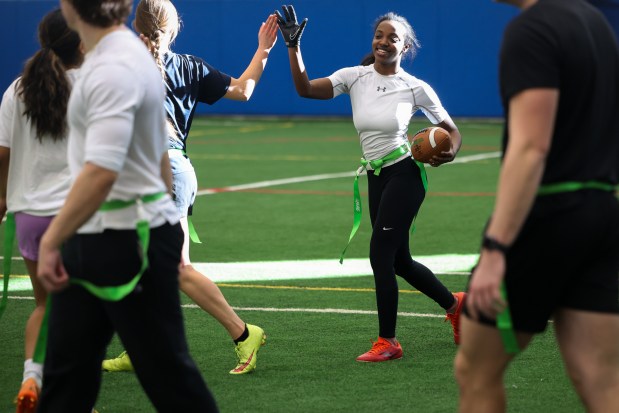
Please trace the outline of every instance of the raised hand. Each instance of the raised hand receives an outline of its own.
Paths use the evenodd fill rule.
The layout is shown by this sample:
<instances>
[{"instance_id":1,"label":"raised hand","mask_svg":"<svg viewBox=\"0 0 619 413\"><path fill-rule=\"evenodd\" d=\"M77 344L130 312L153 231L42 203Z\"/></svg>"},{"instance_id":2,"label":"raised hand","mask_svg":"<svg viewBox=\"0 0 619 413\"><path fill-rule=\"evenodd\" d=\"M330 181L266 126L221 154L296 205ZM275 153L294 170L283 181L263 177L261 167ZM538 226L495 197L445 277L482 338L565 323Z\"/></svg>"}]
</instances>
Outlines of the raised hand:
<instances>
[{"instance_id":1,"label":"raised hand","mask_svg":"<svg viewBox=\"0 0 619 413\"><path fill-rule=\"evenodd\" d=\"M266 22L262 23L258 35L258 39L260 48L268 50L272 49L276 42L277 38L277 15L272 14L268 17Z\"/></svg>"},{"instance_id":2,"label":"raised hand","mask_svg":"<svg viewBox=\"0 0 619 413\"><path fill-rule=\"evenodd\" d=\"M293 5L283 5L282 9L284 13L284 18L276 9L275 13L277 17L279 28L286 44L288 48L296 47L300 44L300 40L308 20L306 17L299 25Z\"/></svg>"}]
</instances>

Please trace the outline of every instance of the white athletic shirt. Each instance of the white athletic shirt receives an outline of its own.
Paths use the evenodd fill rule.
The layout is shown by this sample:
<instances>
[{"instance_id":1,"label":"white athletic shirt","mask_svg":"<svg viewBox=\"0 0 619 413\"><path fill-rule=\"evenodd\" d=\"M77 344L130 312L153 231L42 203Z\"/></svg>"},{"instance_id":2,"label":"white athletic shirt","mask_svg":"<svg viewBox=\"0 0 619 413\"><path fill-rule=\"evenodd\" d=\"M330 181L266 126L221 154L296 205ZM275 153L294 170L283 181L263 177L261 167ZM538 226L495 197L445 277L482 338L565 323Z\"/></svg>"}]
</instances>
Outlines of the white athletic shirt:
<instances>
[{"instance_id":1,"label":"white athletic shirt","mask_svg":"<svg viewBox=\"0 0 619 413\"><path fill-rule=\"evenodd\" d=\"M449 118L436 93L427 83L401 70L397 74L387 76L379 74L372 65L343 68L328 76L332 84L334 97L343 94L349 94L352 107L353 121L359 135L364 158L368 160L374 160L382 158L407 142L407 133L410 120L414 113L420 109L433 124L437 124ZM410 155L410 153L396 160L386 163L385 166L392 164Z\"/></svg>"},{"instance_id":2,"label":"white athletic shirt","mask_svg":"<svg viewBox=\"0 0 619 413\"><path fill-rule=\"evenodd\" d=\"M117 172L118 176L106 200L135 200L141 196L167 191L161 175L161 159L168 146L163 104L164 88L159 71L152 57L139 39L129 29L112 32L105 36L86 56L72 91L68 109L68 118L70 129L68 154L69 166L74 180L78 176L86 162ZM154 228L168 222L174 224L180 220L172 199L167 195L158 201L107 212L98 212L80 228L79 233L97 233L107 229L134 229L138 219L147 219Z\"/></svg>"},{"instance_id":3,"label":"white athletic shirt","mask_svg":"<svg viewBox=\"0 0 619 413\"><path fill-rule=\"evenodd\" d=\"M11 212L22 212L37 216L55 216L62 206L70 188L71 178L67 162L67 138L54 142L52 138L46 135L40 142L36 137L36 129L32 124L29 118L23 115L25 108L23 100L16 94L19 77L9 87L4 94L0 108L0 145L10 149L10 157L7 186L7 209ZM76 69L66 71L67 78L72 84L76 76Z\"/></svg>"}]
</instances>

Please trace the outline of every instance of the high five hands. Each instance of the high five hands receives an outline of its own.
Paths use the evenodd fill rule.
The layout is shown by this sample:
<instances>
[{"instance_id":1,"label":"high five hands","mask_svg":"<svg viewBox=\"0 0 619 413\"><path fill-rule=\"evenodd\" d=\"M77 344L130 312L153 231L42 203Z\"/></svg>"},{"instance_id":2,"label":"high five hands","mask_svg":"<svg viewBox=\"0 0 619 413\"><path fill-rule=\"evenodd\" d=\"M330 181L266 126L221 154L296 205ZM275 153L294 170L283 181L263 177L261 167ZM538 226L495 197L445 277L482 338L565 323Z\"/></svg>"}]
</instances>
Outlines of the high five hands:
<instances>
[{"instance_id":1,"label":"high five hands","mask_svg":"<svg viewBox=\"0 0 619 413\"><path fill-rule=\"evenodd\" d=\"M275 14L277 15L278 25L286 44L290 48L297 47L300 43L301 37L308 20L306 17L299 25L293 5L283 5L282 9L285 17L282 17L279 11L275 10Z\"/></svg>"}]
</instances>

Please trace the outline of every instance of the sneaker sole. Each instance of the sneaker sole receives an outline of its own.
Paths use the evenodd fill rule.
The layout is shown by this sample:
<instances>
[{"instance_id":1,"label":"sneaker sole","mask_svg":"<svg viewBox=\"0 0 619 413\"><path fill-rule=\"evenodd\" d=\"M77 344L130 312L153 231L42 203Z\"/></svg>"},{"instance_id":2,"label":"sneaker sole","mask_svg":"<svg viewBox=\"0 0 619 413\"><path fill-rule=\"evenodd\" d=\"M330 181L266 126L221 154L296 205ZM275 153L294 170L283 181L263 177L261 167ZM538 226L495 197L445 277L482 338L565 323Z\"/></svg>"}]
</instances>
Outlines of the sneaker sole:
<instances>
[{"instance_id":1,"label":"sneaker sole","mask_svg":"<svg viewBox=\"0 0 619 413\"><path fill-rule=\"evenodd\" d=\"M387 361L398 360L402 358L403 356L403 354L399 354L401 355L395 357L389 358L382 360L364 360L356 359L357 362L368 363L386 362Z\"/></svg>"},{"instance_id":2,"label":"sneaker sole","mask_svg":"<svg viewBox=\"0 0 619 413\"><path fill-rule=\"evenodd\" d=\"M33 413L36 411L37 401L37 397L27 396L18 396L16 403L17 405L16 409L16 413Z\"/></svg>"},{"instance_id":3,"label":"sneaker sole","mask_svg":"<svg viewBox=\"0 0 619 413\"><path fill-rule=\"evenodd\" d=\"M133 368L129 369L127 369L105 368L102 367L102 371L105 372L115 373L120 372L134 372L134 370Z\"/></svg>"},{"instance_id":4,"label":"sneaker sole","mask_svg":"<svg viewBox=\"0 0 619 413\"><path fill-rule=\"evenodd\" d=\"M390 361L400 360L403 357L401 356L399 357L386 359L384 360L356 360L357 362L364 363L378 363Z\"/></svg>"},{"instance_id":5,"label":"sneaker sole","mask_svg":"<svg viewBox=\"0 0 619 413\"><path fill-rule=\"evenodd\" d=\"M257 367L258 366L254 366L253 368L249 367L243 370L236 372L236 368L230 371L229 374L234 375L240 375L252 373ZM256 351L253 357L257 357L258 350L263 346L266 344L266 340L267 336L263 333L260 346Z\"/></svg>"}]
</instances>

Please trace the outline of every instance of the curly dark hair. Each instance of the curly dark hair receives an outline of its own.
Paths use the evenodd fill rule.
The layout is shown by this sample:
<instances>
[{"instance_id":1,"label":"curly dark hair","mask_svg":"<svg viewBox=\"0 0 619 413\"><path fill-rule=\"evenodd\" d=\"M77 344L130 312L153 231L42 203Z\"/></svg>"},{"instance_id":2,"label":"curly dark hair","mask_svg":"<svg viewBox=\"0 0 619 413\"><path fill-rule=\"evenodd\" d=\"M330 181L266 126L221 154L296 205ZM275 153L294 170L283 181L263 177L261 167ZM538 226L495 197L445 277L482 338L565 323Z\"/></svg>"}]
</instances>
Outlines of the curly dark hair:
<instances>
[{"instance_id":1,"label":"curly dark hair","mask_svg":"<svg viewBox=\"0 0 619 413\"><path fill-rule=\"evenodd\" d=\"M133 4L133 0L66 0L71 3L80 17L83 21L94 26L106 28L115 25L124 23L131 12Z\"/></svg>"},{"instance_id":2,"label":"curly dark hair","mask_svg":"<svg viewBox=\"0 0 619 413\"><path fill-rule=\"evenodd\" d=\"M45 137L51 137L54 141L62 139L66 136L66 112L71 86L66 76L65 71L67 67L75 67L81 64L83 56L80 50L80 37L68 27L59 8L45 15L38 27L38 35L41 48L26 62L21 78L18 82L16 90L18 96L23 100L25 107L24 115L28 117L36 130L36 136L40 141Z\"/></svg>"},{"instance_id":3,"label":"curly dark hair","mask_svg":"<svg viewBox=\"0 0 619 413\"><path fill-rule=\"evenodd\" d=\"M374 23L373 27L374 33L382 21L394 21L402 24L405 30L404 44L408 46L408 48L405 53L407 55L412 59L416 54L417 50L421 47L420 43L413 28L406 18L393 12L389 12L378 17ZM373 53L370 53L362 59L361 65L366 66L374 63L374 57Z\"/></svg>"}]
</instances>

